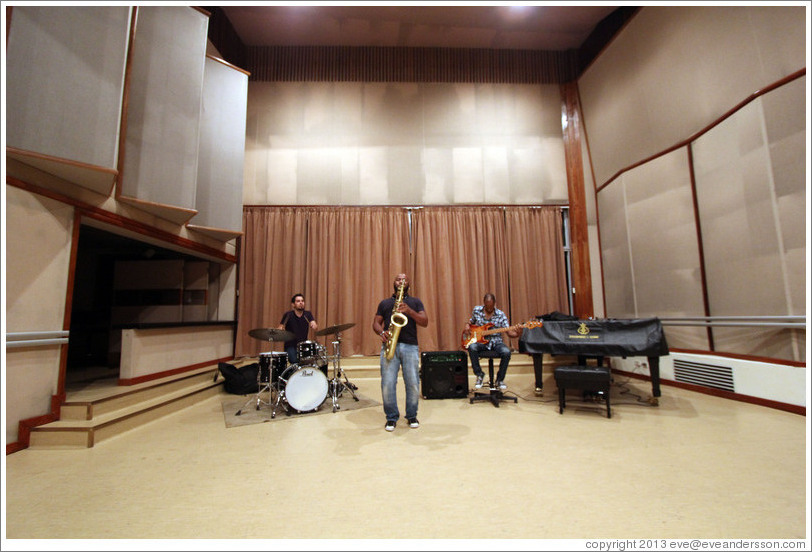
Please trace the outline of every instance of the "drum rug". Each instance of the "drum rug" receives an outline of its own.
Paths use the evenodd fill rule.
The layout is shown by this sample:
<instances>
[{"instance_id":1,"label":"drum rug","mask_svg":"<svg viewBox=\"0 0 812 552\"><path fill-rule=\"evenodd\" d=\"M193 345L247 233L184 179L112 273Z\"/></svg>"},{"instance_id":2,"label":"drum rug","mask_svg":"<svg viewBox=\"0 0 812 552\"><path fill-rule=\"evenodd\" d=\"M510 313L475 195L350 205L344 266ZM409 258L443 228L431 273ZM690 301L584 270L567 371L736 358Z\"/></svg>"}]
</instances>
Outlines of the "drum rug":
<instances>
[{"instance_id":1,"label":"drum rug","mask_svg":"<svg viewBox=\"0 0 812 552\"><path fill-rule=\"evenodd\" d=\"M333 412L333 405L332 398L329 394L324 401L316 410L301 413L291 409L289 415L281 402L277 408L275 418L271 418L272 406L268 406L268 392L260 394L259 398L263 401L257 410L256 394L240 396L230 396L223 399L222 405L226 428L237 427L266 422L288 420L303 416L314 416ZM382 403L370 399L361 394L356 390L355 395L359 400L355 400L350 392L345 389L338 398L338 409L335 414L343 412L377 406L382 406ZM240 416L235 414L240 411Z\"/></svg>"}]
</instances>

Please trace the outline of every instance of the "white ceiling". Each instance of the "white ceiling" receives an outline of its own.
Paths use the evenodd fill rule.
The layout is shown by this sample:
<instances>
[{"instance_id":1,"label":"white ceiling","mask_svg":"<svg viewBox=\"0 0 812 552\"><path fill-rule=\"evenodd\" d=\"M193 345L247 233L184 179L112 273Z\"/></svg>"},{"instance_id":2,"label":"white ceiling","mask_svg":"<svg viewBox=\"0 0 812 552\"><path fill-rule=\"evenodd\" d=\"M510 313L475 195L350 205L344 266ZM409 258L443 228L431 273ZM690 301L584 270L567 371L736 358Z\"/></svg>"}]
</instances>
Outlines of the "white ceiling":
<instances>
[{"instance_id":1,"label":"white ceiling","mask_svg":"<svg viewBox=\"0 0 812 552\"><path fill-rule=\"evenodd\" d=\"M237 6L223 5L222 9L246 46L364 46L559 50L576 49L581 45L598 23L619 6L531 6L364 6L314 6L302 5L280 6Z\"/></svg>"}]
</instances>

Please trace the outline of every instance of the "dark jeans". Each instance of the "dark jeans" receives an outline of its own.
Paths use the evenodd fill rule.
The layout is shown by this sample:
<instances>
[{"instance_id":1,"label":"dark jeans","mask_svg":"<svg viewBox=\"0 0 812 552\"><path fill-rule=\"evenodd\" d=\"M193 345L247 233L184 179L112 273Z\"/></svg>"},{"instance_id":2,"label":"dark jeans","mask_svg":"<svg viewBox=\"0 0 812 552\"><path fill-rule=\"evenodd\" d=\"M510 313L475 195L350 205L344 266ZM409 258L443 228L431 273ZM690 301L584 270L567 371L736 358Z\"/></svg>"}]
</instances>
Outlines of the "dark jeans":
<instances>
[{"instance_id":1,"label":"dark jeans","mask_svg":"<svg viewBox=\"0 0 812 552\"><path fill-rule=\"evenodd\" d=\"M500 363L496 380L500 382L504 381L511 356L510 348L504 342L494 346L492 350L500 354ZM486 344L474 343L468 346L468 351L473 371L477 377L484 377L484 373L480 365L480 353L484 351L488 350Z\"/></svg>"},{"instance_id":2,"label":"dark jeans","mask_svg":"<svg viewBox=\"0 0 812 552\"><path fill-rule=\"evenodd\" d=\"M288 364L298 364L298 356L297 345L293 345L286 347L285 351L288 357Z\"/></svg>"}]
</instances>

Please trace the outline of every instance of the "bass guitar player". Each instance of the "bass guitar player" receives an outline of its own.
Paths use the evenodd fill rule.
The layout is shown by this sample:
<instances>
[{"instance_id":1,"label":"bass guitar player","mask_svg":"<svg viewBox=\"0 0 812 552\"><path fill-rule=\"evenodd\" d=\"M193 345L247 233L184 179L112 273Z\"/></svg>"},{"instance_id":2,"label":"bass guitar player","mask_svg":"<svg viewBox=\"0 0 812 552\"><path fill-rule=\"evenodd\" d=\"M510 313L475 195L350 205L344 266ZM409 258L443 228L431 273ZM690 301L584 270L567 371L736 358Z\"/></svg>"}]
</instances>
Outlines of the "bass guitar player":
<instances>
[{"instance_id":1,"label":"bass guitar player","mask_svg":"<svg viewBox=\"0 0 812 552\"><path fill-rule=\"evenodd\" d=\"M503 342L502 335L506 333L509 337L516 338L521 336L522 331L521 327L511 328L507 317L504 312L496 307L496 299L493 293L488 293L484 296L482 305L475 306L465 329L469 336L474 335L478 339L469 339L466 343L463 333L463 346L467 346L472 368L476 378L475 389L481 389L484 381L484 373L480 365L480 353L485 350L496 351L500 357L496 386L504 391L507 387L504 382L511 355L510 348ZM479 328L484 326L489 328L487 337ZM504 332L498 330L504 328Z\"/></svg>"}]
</instances>

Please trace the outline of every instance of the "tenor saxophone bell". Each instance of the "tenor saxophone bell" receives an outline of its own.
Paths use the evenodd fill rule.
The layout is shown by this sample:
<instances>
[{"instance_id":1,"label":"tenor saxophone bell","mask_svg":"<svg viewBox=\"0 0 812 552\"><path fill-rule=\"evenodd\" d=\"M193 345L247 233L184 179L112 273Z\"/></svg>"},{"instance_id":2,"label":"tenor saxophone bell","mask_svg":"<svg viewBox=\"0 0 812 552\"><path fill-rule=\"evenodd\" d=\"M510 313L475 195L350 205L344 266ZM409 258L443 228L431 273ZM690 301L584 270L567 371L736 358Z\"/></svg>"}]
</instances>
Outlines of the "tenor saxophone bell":
<instances>
[{"instance_id":1,"label":"tenor saxophone bell","mask_svg":"<svg viewBox=\"0 0 812 552\"><path fill-rule=\"evenodd\" d=\"M405 327L408 322L408 318L402 313L398 312L398 308L402 302L405 289L405 281L398 287L398 291L394 305L392 314L390 318L389 335L385 348L385 358L390 361L394 355L397 342L401 328Z\"/></svg>"}]
</instances>

